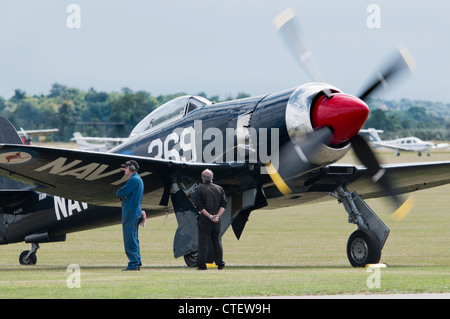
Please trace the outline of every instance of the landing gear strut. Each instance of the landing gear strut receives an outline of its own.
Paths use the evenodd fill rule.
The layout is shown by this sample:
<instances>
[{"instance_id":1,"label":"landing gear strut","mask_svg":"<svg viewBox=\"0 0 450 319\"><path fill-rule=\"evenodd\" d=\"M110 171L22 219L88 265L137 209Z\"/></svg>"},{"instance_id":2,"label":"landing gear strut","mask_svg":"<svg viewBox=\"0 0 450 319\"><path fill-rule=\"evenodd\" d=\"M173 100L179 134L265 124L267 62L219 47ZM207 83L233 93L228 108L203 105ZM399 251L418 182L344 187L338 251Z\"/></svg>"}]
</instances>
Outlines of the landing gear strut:
<instances>
[{"instance_id":1,"label":"landing gear strut","mask_svg":"<svg viewBox=\"0 0 450 319\"><path fill-rule=\"evenodd\" d=\"M331 194L333 197L337 198L339 202L343 204L349 215L348 222L358 225L358 230L351 234L348 240L347 247L347 254L349 261L353 267L363 267L369 264L379 263L381 256L381 251L389 234L390 230L378 217L362 199L356 192L351 193L342 185L337 188L337 195Z\"/></svg>"},{"instance_id":2,"label":"landing gear strut","mask_svg":"<svg viewBox=\"0 0 450 319\"><path fill-rule=\"evenodd\" d=\"M24 251L20 254L19 261L21 265L35 265L37 261L36 252L40 247L39 248L39 244L36 243L32 243L32 247L31 250L28 250Z\"/></svg>"}]
</instances>

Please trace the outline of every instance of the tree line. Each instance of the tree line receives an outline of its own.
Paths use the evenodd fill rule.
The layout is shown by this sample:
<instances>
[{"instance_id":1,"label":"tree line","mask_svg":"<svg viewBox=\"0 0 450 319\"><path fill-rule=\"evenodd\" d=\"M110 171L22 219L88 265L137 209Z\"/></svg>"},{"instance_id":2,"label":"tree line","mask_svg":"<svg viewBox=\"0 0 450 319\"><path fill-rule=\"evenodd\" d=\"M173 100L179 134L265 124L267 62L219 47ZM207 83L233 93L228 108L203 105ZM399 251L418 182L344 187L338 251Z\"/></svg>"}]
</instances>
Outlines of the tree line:
<instances>
[{"instance_id":1,"label":"tree line","mask_svg":"<svg viewBox=\"0 0 450 319\"><path fill-rule=\"evenodd\" d=\"M134 91L128 88L122 88L120 92L108 92L98 91L92 88L87 91L69 87L55 82L47 95L29 95L21 89L16 89L13 96L8 100L0 96L0 114L9 119L17 129L22 128L26 130L58 128L58 133L48 136L47 140L58 141L69 141L73 136L73 132L80 131L86 136L127 137L136 124L148 114L164 103L185 93L162 95L156 97L145 91ZM208 96L202 92L197 94L206 98L213 102L219 102L219 96ZM239 93L237 98L249 96L244 93Z\"/></svg>"},{"instance_id":2,"label":"tree line","mask_svg":"<svg viewBox=\"0 0 450 319\"><path fill-rule=\"evenodd\" d=\"M186 94L182 93L154 96L146 91L134 91L128 88L122 88L120 92L106 92L98 91L92 88L87 91L69 87L55 82L51 87L47 95L28 95L24 90L16 89L13 96L8 100L0 96L0 114L9 119L17 129L24 128L25 130L38 129L58 128L59 132L47 138L54 141L69 141L75 131L80 131L86 136L127 137L135 125L149 113L161 105L174 98ZM426 101L412 101L404 99L399 101L370 100L368 104L371 109L369 118L365 125L365 129L371 127L384 130L383 139L406 136L415 136L427 140L450 140L448 133L450 125L450 104ZM215 103L221 101L218 96L208 96L203 92L196 94L206 98ZM236 99L248 97L247 93L237 93ZM226 100L233 99L230 95Z\"/></svg>"},{"instance_id":3,"label":"tree line","mask_svg":"<svg viewBox=\"0 0 450 319\"><path fill-rule=\"evenodd\" d=\"M371 111L368 119L363 128L374 128L383 130L382 139L390 139L411 136L415 136L421 139L425 140L446 141L450 140L450 134L448 133L450 128L450 104L446 104L441 102L436 102L404 99L397 101L388 101L377 99L368 102Z\"/></svg>"}]
</instances>

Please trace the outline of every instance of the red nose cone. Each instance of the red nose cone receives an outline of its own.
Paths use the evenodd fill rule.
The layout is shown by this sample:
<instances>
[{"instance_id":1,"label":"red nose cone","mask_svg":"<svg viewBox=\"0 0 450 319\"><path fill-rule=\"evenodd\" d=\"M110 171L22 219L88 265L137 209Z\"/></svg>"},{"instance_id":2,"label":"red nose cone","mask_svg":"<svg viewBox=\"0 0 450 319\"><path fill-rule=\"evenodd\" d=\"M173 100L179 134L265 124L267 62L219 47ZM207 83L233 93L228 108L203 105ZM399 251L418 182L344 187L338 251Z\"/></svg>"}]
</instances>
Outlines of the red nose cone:
<instances>
[{"instance_id":1,"label":"red nose cone","mask_svg":"<svg viewBox=\"0 0 450 319\"><path fill-rule=\"evenodd\" d=\"M369 113L369 107L360 99L353 96L341 93L335 93L329 98L325 95L319 98L314 104L311 117L313 128L320 127L332 127L333 131L333 137L330 144L335 145L343 143L347 141L358 133L366 121Z\"/></svg>"}]
</instances>

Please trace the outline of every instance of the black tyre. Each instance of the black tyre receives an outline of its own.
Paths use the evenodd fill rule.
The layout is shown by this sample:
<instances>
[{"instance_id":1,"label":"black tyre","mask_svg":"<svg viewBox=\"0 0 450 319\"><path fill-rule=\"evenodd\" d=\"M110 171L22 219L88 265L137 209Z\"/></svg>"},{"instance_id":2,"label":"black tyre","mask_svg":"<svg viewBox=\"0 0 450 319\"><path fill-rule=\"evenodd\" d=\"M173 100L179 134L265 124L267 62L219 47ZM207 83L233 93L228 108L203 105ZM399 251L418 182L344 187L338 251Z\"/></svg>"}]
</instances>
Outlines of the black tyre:
<instances>
[{"instance_id":1,"label":"black tyre","mask_svg":"<svg viewBox=\"0 0 450 319\"><path fill-rule=\"evenodd\" d=\"M352 233L348 240L347 247L347 255L350 262L353 267L364 267L368 264L375 264L379 262L381 257L381 250L379 242L377 238L374 233L369 230L357 230L353 233Z\"/></svg>"},{"instance_id":2,"label":"black tyre","mask_svg":"<svg viewBox=\"0 0 450 319\"><path fill-rule=\"evenodd\" d=\"M196 251L194 252L192 252L186 255L184 255L184 259L187 266L190 267L197 267L197 258L198 252Z\"/></svg>"},{"instance_id":3,"label":"black tyre","mask_svg":"<svg viewBox=\"0 0 450 319\"><path fill-rule=\"evenodd\" d=\"M21 265L35 265L37 261L37 258L35 253L33 253L27 258L29 251L27 250L21 253L19 257L19 261Z\"/></svg>"}]
</instances>

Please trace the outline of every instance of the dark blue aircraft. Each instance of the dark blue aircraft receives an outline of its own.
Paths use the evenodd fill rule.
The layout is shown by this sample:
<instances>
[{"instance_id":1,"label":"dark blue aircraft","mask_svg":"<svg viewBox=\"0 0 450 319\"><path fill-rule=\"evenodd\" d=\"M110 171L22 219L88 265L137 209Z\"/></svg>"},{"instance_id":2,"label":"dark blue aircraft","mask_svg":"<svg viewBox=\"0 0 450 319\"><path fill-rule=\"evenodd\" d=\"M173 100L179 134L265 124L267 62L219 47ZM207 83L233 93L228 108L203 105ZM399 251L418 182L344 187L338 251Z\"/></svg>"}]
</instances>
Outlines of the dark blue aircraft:
<instances>
[{"instance_id":1,"label":"dark blue aircraft","mask_svg":"<svg viewBox=\"0 0 450 319\"><path fill-rule=\"evenodd\" d=\"M351 222L357 225L357 229L348 240L347 253L350 263L356 267L378 262L390 230L363 200L369 198L389 196L398 210L393 214L393 218L402 219L412 207L411 199L403 202L401 194L450 183L450 162L440 162L413 164L380 165L367 143L358 133L368 117L369 109L365 102L371 94L405 67L405 60L399 56L357 97L343 93L337 87L321 82L309 83L277 93L214 104L198 96L179 97L161 106L144 118L135 128L126 142L107 152L80 151L23 145L15 129L7 119L0 117L0 245L24 241L32 244L31 250L23 252L20 257L21 264L35 264L38 244L65 240L68 233L120 223L121 219L120 203L115 196L116 190L126 182L120 164L134 158L140 165L139 173L145 185L142 206L149 218L172 212L176 214L178 225L174 240L174 257L184 256L187 266L195 266L197 246L197 212L188 197L201 181L201 172L207 168L214 172L214 182L222 186L226 192L228 207L222 218L222 234L230 225L239 240L251 212L262 207L266 209L288 207L301 211L297 206L308 201L325 199L332 196L342 202ZM337 163L352 148L364 165L342 165ZM281 32L291 26L291 16L279 26ZM298 55L304 64L305 53Z\"/></svg>"}]
</instances>

